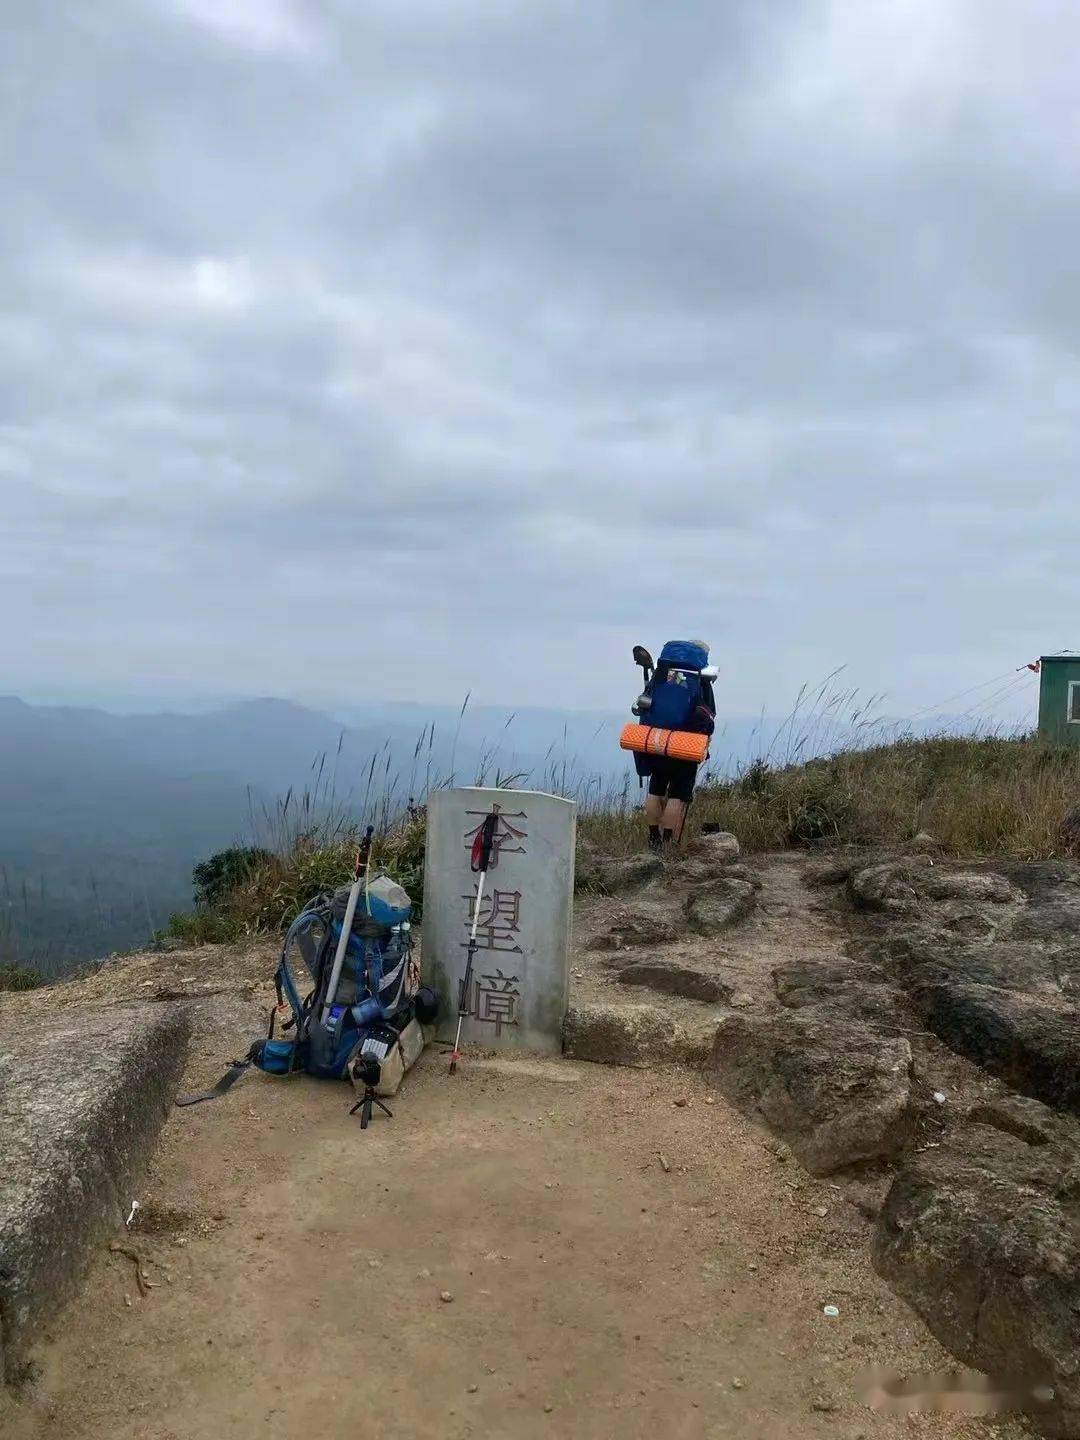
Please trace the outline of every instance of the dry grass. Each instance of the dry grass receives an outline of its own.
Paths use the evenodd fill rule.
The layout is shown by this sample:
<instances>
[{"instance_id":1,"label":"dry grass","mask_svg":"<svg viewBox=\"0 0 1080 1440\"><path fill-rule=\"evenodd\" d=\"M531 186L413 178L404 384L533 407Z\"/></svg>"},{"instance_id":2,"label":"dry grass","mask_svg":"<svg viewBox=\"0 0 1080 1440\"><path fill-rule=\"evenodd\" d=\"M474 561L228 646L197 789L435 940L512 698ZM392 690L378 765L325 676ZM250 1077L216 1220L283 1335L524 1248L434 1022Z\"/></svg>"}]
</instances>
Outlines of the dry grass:
<instances>
[{"instance_id":1,"label":"dry grass","mask_svg":"<svg viewBox=\"0 0 1080 1440\"><path fill-rule=\"evenodd\" d=\"M903 843L921 831L931 832L947 852L960 856L1007 856L1044 859L1060 852L1059 825L1066 810L1080 799L1080 751L1050 748L1033 737L980 736L908 739L841 752L830 758L774 768L759 760L732 781L709 784L700 789L691 812L691 831L710 821L736 834L745 850L753 852L831 841L873 845ZM581 832L606 851L625 853L640 847L642 828L637 814L612 812L583 815Z\"/></svg>"},{"instance_id":2,"label":"dry grass","mask_svg":"<svg viewBox=\"0 0 1080 1440\"><path fill-rule=\"evenodd\" d=\"M983 736L907 738L839 750L829 758L774 764L759 758L734 779L705 781L690 812L689 835L708 822L733 832L748 853L831 843L897 846L928 830L948 853L962 857L999 856L1046 858L1061 852L1059 829L1064 812L1080 799L1080 751L1053 749L1033 737ZM351 880L360 830L340 809L328 811L320 822L310 823L311 808L302 809L307 825L281 825L271 853L216 903L172 919L170 933L190 943L233 940L245 934L281 931L314 895ZM642 792L631 781L604 793L592 784L579 793L579 834L607 854L629 854L643 847ZM383 819L373 859L402 882L421 911L423 895L424 808L411 806L399 819Z\"/></svg>"},{"instance_id":3,"label":"dry grass","mask_svg":"<svg viewBox=\"0 0 1080 1440\"><path fill-rule=\"evenodd\" d=\"M252 865L242 879L212 904L202 904L189 914L172 916L167 933L188 943L225 943L251 934L283 931L315 895L352 882L361 830L336 815L319 825L292 834L281 850ZM422 910L425 821L424 810L413 808L374 839L372 866L382 868L401 882L412 898L417 914Z\"/></svg>"}]
</instances>

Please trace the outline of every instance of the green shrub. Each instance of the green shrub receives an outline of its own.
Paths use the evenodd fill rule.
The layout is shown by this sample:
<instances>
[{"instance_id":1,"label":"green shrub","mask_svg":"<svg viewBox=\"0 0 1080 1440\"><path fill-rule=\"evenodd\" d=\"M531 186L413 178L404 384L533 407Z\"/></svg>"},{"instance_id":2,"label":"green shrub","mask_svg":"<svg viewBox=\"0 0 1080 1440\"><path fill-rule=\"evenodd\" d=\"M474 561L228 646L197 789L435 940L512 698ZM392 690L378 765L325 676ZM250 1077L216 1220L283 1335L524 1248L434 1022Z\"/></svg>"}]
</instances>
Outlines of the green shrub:
<instances>
[{"instance_id":1,"label":"green shrub","mask_svg":"<svg viewBox=\"0 0 1080 1440\"><path fill-rule=\"evenodd\" d=\"M281 854L249 846L219 853L195 868L196 895L202 898L192 913L172 916L165 934L189 944L224 943L248 934L282 932L315 896L353 882L360 831L336 823L331 834L319 827L293 834ZM371 867L387 872L401 883L412 898L415 918L422 913L426 818L423 810L414 810L374 841Z\"/></svg>"},{"instance_id":2,"label":"green shrub","mask_svg":"<svg viewBox=\"0 0 1080 1440\"><path fill-rule=\"evenodd\" d=\"M738 780L739 789L746 795L765 795L775 792L774 772L765 758L759 757L753 760Z\"/></svg>"},{"instance_id":3,"label":"green shrub","mask_svg":"<svg viewBox=\"0 0 1080 1440\"><path fill-rule=\"evenodd\" d=\"M41 977L34 971L27 967L12 963L2 963L0 967L0 992L26 991L37 987L41 983Z\"/></svg>"},{"instance_id":4,"label":"green shrub","mask_svg":"<svg viewBox=\"0 0 1080 1440\"><path fill-rule=\"evenodd\" d=\"M230 848L217 853L195 866L193 872L193 889L196 905L211 907L215 906L273 857L270 852L260 847L247 846Z\"/></svg>"},{"instance_id":5,"label":"green shrub","mask_svg":"<svg viewBox=\"0 0 1080 1440\"><path fill-rule=\"evenodd\" d=\"M857 810L855 799L828 771L809 769L790 820L787 837L792 845L800 845L827 840L835 840L849 835Z\"/></svg>"}]
</instances>

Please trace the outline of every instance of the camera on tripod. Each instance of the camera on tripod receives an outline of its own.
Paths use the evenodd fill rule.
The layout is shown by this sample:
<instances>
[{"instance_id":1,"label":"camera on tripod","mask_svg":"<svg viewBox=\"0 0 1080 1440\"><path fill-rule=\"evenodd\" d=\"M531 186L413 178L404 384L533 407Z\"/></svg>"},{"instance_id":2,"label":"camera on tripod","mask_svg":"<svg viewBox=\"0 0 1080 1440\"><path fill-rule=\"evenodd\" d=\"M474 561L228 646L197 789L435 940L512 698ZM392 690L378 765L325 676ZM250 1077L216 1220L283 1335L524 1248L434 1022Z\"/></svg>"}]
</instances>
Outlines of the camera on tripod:
<instances>
[{"instance_id":1,"label":"camera on tripod","mask_svg":"<svg viewBox=\"0 0 1080 1440\"><path fill-rule=\"evenodd\" d=\"M374 1054L360 1052L350 1064L349 1071L354 1087L362 1092L359 1099L348 1113L353 1114L360 1110L361 1128L366 1129L371 1120L374 1106L378 1106L389 1118L393 1118L391 1109L375 1094L381 1080L381 1064Z\"/></svg>"}]
</instances>

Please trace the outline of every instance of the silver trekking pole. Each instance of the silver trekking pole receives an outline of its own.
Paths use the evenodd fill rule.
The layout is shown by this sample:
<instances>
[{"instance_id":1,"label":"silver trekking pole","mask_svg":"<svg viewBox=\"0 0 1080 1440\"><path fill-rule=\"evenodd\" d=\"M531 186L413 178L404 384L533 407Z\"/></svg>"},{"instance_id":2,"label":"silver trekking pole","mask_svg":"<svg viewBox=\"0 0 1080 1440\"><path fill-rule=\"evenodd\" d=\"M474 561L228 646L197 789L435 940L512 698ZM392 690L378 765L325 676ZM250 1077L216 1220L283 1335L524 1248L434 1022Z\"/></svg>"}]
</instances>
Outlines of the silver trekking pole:
<instances>
[{"instance_id":1,"label":"silver trekking pole","mask_svg":"<svg viewBox=\"0 0 1080 1440\"><path fill-rule=\"evenodd\" d=\"M357 855L354 881L350 890L329 983L325 992L321 1023L326 1026L335 998L346 953L350 938L361 887L367 888L370 865L370 856L374 826L368 826ZM366 905L370 913L370 903L366 896Z\"/></svg>"}]
</instances>

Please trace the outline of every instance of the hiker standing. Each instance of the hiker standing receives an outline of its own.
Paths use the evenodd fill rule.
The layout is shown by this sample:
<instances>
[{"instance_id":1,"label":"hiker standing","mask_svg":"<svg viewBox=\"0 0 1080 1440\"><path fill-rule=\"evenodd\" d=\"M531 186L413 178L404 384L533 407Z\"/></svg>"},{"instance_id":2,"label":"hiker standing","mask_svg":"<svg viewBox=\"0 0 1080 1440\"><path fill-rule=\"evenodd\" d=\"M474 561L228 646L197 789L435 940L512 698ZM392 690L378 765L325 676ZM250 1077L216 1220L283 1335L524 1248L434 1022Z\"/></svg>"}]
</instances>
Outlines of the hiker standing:
<instances>
[{"instance_id":1,"label":"hiker standing","mask_svg":"<svg viewBox=\"0 0 1080 1440\"><path fill-rule=\"evenodd\" d=\"M711 736L715 726L715 702L710 675L705 673L708 660L708 647L703 641L675 642L665 644L655 670L632 710L650 726ZM681 840L688 808L694 794L698 765L695 761L658 756L636 757L640 774L648 774L649 786L644 811L649 828L648 848L659 851L664 844L677 844Z\"/></svg>"}]
</instances>

